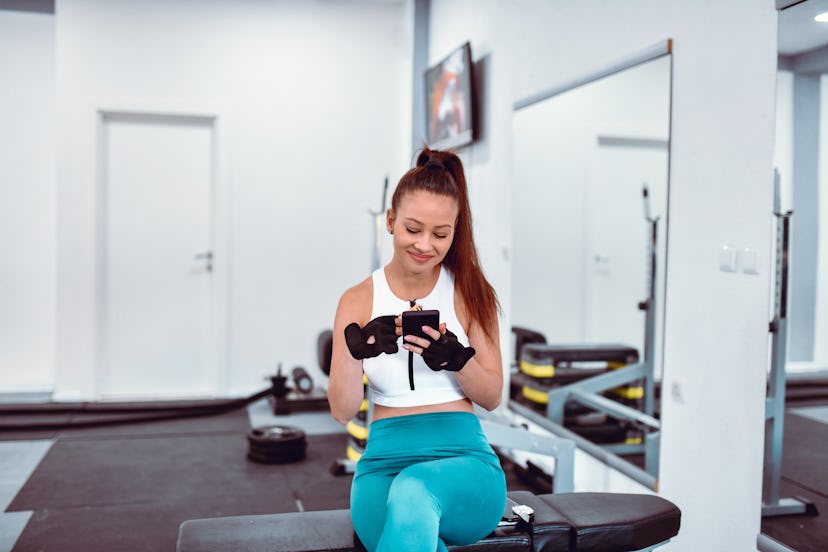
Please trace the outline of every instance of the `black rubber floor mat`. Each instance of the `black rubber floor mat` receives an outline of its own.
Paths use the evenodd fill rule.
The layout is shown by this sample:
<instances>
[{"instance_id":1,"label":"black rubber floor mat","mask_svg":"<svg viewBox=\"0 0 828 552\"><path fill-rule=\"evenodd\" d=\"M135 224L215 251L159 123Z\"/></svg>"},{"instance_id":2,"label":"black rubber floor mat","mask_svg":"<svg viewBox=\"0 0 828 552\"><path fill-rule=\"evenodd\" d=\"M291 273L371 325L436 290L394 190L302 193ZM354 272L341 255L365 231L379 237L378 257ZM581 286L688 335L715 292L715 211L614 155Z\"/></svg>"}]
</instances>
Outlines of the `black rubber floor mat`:
<instances>
[{"instance_id":1,"label":"black rubber floor mat","mask_svg":"<svg viewBox=\"0 0 828 552\"><path fill-rule=\"evenodd\" d=\"M828 424L809 418L789 413L785 417L782 472L784 478L807 487L828 497Z\"/></svg>"},{"instance_id":2,"label":"black rubber floor mat","mask_svg":"<svg viewBox=\"0 0 828 552\"><path fill-rule=\"evenodd\" d=\"M345 453L345 433L308 436L307 456L304 460L290 464L265 465L248 462L246 431L217 433L108 435L83 438L78 434L57 441L10 505L8 511L35 511L14 550L174 550L179 524L188 519L234 515L279 513L304 509L347 508L351 477L334 477L329 470L330 464Z\"/></svg>"},{"instance_id":3,"label":"black rubber floor mat","mask_svg":"<svg viewBox=\"0 0 828 552\"><path fill-rule=\"evenodd\" d=\"M761 525L762 532L799 552L823 552L828 541L828 458L828 424L794 414L788 413L785 417L782 472L780 484L780 498L800 498L814 504L819 512L818 516L796 515L763 518Z\"/></svg>"}]
</instances>

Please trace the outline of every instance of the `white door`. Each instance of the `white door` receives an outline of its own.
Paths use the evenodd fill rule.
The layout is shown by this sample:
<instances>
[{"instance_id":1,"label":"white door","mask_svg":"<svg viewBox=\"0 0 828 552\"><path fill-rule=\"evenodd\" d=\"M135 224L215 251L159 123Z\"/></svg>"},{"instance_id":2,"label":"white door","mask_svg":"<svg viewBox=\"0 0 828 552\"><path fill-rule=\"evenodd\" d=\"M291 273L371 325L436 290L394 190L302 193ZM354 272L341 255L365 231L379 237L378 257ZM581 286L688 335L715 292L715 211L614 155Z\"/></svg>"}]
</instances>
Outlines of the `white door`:
<instances>
[{"instance_id":1,"label":"white door","mask_svg":"<svg viewBox=\"0 0 828 552\"><path fill-rule=\"evenodd\" d=\"M215 394L217 385L214 367L216 350L213 330L211 285L213 240L213 126L210 118L113 114L104 117L102 138L101 235L101 354L98 385L100 397L181 397Z\"/></svg>"},{"instance_id":2,"label":"white door","mask_svg":"<svg viewBox=\"0 0 828 552\"><path fill-rule=\"evenodd\" d=\"M657 296L663 288L664 245L668 166L668 148L665 140L614 137L596 141L591 172L588 202L588 212L590 233L587 263L588 269L588 310L587 337L589 341L626 344L637 348L643 356L644 332L644 311L638 310L638 303L646 299L648 291L648 245L650 226L645 220L642 186L645 182L649 190L651 217L659 216ZM656 316L660 315L661 304L657 299Z\"/></svg>"}]
</instances>

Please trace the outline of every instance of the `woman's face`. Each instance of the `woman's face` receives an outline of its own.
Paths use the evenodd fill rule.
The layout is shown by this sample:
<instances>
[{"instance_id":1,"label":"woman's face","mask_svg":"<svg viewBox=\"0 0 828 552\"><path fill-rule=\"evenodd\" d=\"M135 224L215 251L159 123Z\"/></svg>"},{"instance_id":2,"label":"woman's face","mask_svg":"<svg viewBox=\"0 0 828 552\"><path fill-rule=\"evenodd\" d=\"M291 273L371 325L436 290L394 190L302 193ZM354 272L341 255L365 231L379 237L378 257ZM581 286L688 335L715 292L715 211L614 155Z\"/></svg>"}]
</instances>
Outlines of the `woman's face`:
<instances>
[{"instance_id":1,"label":"woman's face","mask_svg":"<svg viewBox=\"0 0 828 552\"><path fill-rule=\"evenodd\" d=\"M405 194L401 199L397 211L388 210L387 219L388 228L393 234L394 257L406 268L415 273L427 272L434 269L445 257L452 243L459 209L456 201L450 197L425 191L414 191Z\"/></svg>"}]
</instances>

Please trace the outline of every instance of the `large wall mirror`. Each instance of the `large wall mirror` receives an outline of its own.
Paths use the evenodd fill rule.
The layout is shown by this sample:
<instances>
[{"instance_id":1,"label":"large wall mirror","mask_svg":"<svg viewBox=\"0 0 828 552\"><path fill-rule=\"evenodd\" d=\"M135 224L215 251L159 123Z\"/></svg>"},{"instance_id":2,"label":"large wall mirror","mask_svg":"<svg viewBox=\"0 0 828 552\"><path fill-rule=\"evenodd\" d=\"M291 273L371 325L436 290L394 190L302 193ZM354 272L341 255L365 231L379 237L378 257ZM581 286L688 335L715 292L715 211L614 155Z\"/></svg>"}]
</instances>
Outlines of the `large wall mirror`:
<instances>
[{"instance_id":1,"label":"large wall mirror","mask_svg":"<svg viewBox=\"0 0 828 552\"><path fill-rule=\"evenodd\" d=\"M658 417L658 406L653 396L661 371L666 251L671 97L671 41L667 41L569 84L514 104L515 174L512 214L512 323L515 328L512 400L555 418L542 391L605 374L621 367L649 362L646 378L626 383L611 392L585 384L580 390L601 395L646 414L648 422ZM570 396L561 425L605 449L629 458L655 477L654 457L643 461L644 432L657 437L659 428L593 409L573 407Z\"/></svg>"},{"instance_id":2,"label":"large wall mirror","mask_svg":"<svg viewBox=\"0 0 828 552\"><path fill-rule=\"evenodd\" d=\"M825 184L828 179L828 166L826 152L828 117L828 22L814 21L818 15L828 13L828 0L807 0L779 11L776 142L774 164L780 175L781 208L794 210L791 222L791 257L789 293L790 297L788 371L793 373L828 370L828 246L828 195Z\"/></svg>"}]
</instances>

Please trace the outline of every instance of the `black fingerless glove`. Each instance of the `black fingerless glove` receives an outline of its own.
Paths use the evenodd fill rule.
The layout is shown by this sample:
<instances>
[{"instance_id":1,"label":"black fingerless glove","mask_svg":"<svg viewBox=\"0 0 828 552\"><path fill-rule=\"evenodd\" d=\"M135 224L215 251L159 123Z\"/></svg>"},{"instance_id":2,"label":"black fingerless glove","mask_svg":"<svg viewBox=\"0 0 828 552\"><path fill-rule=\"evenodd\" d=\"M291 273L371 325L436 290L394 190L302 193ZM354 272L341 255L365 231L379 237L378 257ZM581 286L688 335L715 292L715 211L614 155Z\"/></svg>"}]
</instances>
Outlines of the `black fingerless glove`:
<instances>
[{"instance_id":1,"label":"black fingerless glove","mask_svg":"<svg viewBox=\"0 0 828 552\"><path fill-rule=\"evenodd\" d=\"M384 353L392 354L398 351L395 319L395 315L379 316L371 321L362 328L355 322L348 325L344 331L346 343L351 354L356 359L372 358ZM369 343L370 337L374 338L373 343Z\"/></svg>"},{"instance_id":2,"label":"black fingerless glove","mask_svg":"<svg viewBox=\"0 0 828 552\"><path fill-rule=\"evenodd\" d=\"M439 339L432 342L428 347L423 350L422 355L424 361L429 368L434 371L444 370L456 372L461 370L465 365L474 355L476 351L471 347L464 347L458 340L456 335L447 330Z\"/></svg>"}]
</instances>

